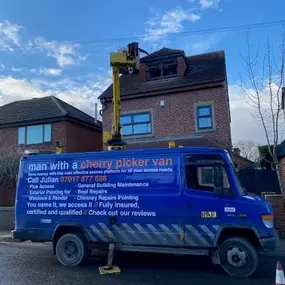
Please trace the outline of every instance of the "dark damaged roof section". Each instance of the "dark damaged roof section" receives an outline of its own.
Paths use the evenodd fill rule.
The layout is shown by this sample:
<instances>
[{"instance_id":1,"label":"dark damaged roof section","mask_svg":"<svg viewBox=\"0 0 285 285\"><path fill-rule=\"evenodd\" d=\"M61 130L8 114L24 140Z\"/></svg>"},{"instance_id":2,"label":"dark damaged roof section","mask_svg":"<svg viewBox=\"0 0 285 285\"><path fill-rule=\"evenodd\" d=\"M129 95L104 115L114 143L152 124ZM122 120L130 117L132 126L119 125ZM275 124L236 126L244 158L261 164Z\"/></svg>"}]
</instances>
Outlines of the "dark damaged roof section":
<instances>
[{"instance_id":1,"label":"dark damaged roof section","mask_svg":"<svg viewBox=\"0 0 285 285\"><path fill-rule=\"evenodd\" d=\"M219 83L223 84L226 79L226 74L225 51L219 51L186 57L183 50L176 50L164 48L160 50L142 58L141 61L146 63L150 61L165 57L174 56L183 56L187 64L187 67L184 76L178 76L165 78L143 82L142 83L138 74L130 75L120 75L120 82L121 98L124 99L143 96L147 97L169 90L185 88L198 88L202 85L209 84L213 85ZM99 99L105 98L109 101L112 96L112 84L99 96Z\"/></svg>"}]
</instances>

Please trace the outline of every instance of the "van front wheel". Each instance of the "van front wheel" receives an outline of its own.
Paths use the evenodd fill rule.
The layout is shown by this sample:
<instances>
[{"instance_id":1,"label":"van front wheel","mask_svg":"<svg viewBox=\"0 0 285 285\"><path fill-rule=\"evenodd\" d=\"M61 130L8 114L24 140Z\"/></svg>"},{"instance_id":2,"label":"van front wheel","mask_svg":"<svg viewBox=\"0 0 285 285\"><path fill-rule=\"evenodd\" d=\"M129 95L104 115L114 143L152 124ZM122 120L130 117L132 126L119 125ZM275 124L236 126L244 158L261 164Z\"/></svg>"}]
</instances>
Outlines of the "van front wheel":
<instances>
[{"instance_id":1,"label":"van front wheel","mask_svg":"<svg viewBox=\"0 0 285 285\"><path fill-rule=\"evenodd\" d=\"M226 240L220 245L218 249L222 268L227 273L232 276L237 277L248 277L252 275L255 271L258 265L258 255L255 249L251 243L247 240L243 238L235 237Z\"/></svg>"},{"instance_id":2,"label":"van front wheel","mask_svg":"<svg viewBox=\"0 0 285 285\"><path fill-rule=\"evenodd\" d=\"M81 233L70 233L63 235L58 241L56 245L56 255L59 262L65 266L76 266L83 262L87 258L88 254L88 246L84 237Z\"/></svg>"}]
</instances>

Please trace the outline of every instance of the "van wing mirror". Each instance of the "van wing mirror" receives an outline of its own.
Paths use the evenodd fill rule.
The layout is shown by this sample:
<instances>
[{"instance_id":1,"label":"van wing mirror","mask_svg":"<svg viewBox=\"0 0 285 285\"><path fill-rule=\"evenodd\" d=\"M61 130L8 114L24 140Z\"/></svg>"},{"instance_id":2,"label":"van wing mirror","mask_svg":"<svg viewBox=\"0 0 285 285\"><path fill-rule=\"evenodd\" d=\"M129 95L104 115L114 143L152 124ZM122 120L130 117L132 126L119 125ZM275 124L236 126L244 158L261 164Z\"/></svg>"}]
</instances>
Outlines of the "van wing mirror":
<instances>
[{"instance_id":1,"label":"van wing mirror","mask_svg":"<svg viewBox=\"0 0 285 285\"><path fill-rule=\"evenodd\" d=\"M214 192L217 194L222 194L223 190L222 192L223 186L223 176L221 166L216 164L215 166L214 164Z\"/></svg>"}]
</instances>

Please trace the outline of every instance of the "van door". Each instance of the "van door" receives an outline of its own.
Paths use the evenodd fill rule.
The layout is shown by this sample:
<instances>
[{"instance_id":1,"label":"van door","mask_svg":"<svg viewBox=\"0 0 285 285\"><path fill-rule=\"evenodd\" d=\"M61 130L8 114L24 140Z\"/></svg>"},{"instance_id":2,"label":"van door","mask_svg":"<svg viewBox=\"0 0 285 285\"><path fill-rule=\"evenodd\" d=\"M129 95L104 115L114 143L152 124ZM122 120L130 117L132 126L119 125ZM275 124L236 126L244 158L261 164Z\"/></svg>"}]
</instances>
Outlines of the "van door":
<instances>
[{"instance_id":1,"label":"van door","mask_svg":"<svg viewBox=\"0 0 285 285\"><path fill-rule=\"evenodd\" d=\"M223 163L222 156L219 154L205 154L193 155L189 154L184 156L184 162L183 169L185 176L183 187L184 189L184 228L185 246L190 247L210 247L213 245L216 234L220 226L225 223L231 223L235 221L237 209L236 210L237 203L229 182L228 175L230 166ZM214 165L219 165L221 168L223 176L223 194L216 194L214 191Z\"/></svg>"}]
</instances>

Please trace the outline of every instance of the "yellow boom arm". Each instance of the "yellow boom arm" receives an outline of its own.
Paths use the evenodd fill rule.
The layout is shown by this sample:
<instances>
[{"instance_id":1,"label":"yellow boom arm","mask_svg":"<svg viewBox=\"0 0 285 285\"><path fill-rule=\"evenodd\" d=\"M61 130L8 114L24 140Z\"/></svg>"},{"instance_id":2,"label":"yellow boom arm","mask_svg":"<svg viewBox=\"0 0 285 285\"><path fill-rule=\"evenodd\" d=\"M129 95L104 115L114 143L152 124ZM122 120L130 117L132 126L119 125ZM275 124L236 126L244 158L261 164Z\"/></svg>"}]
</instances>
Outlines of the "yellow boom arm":
<instances>
[{"instance_id":1,"label":"yellow boom arm","mask_svg":"<svg viewBox=\"0 0 285 285\"><path fill-rule=\"evenodd\" d=\"M110 64L112 68L113 72L113 101L112 99L113 107L112 134L112 138L107 141L109 146L109 150L118 150L126 148L126 144L123 140L121 135L121 131L120 118L121 114L120 91L120 87L119 78L120 74L128 74L137 73L139 70L139 49L137 43L131 43L126 50L110 53Z\"/></svg>"}]
</instances>

